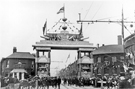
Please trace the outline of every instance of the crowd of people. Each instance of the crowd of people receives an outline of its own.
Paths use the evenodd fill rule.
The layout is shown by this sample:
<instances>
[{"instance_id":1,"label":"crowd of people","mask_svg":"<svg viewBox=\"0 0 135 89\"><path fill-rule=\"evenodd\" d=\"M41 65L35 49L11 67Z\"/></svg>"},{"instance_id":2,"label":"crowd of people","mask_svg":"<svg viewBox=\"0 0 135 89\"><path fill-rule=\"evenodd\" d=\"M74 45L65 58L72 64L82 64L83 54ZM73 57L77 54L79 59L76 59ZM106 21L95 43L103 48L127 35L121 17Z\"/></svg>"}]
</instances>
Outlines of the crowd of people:
<instances>
[{"instance_id":1,"label":"crowd of people","mask_svg":"<svg viewBox=\"0 0 135 89\"><path fill-rule=\"evenodd\" d=\"M37 85L39 89L40 88L42 87L42 89L47 89L45 88L49 89L50 85L51 86L55 89L58 88L56 89L60 89L61 79L60 77L43 77L41 78L37 76L31 77L27 79L22 80L18 80L16 76L13 78L12 75L7 76L9 77L2 77L1 80L1 87L5 87L7 89L25 89L26 88L31 89L35 89L35 88Z\"/></svg>"},{"instance_id":2,"label":"crowd of people","mask_svg":"<svg viewBox=\"0 0 135 89\"><path fill-rule=\"evenodd\" d=\"M115 76L106 76L100 77L86 78L74 78L76 77L72 78L63 78L63 84L65 84L69 86L75 85L76 86L90 86L97 87L101 87L101 82L102 84L102 85L104 88L105 89L113 89L111 88L120 89L135 89L135 78L134 78L129 74L125 75L119 76L121 75L117 76L119 75Z\"/></svg>"},{"instance_id":3,"label":"crowd of people","mask_svg":"<svg viewBox=\"0 0 135 89\"><path fill-rule=\"evenodd\" d=\"M14 89L17 85L18 87L20 82L17 78L17 77L16 75L13 79L12 74L11 74L7 77L3 77L2 75L1 80L1 87L6 87L6 89Z\"/></svg>"},{"instance_id":4,"label":"crowd of people","mask_svg":"<svg viewBox=\"0 0 135 89\"><path fill-rule=\"evenodd\" d=\"M33 89L37 86L36 85L41 88L42 86L42 89L49 89L50 86L54 88L55 89L60 89L60 86L61 84L69 86L75 86L82 87L86 86L101 87L101 80L103 80L103 87L106 87L108 89L113 89L111 88L115 87L115 89L125 89L129 88L131 89L135 89L135 78L133 77L129 74L122 76L108 76L110 77L105 76L101 77L85 78L80 77L80 78L75 77L69 78L52 77L43 77L41 78L37 76L28 78L29 79L19 81L16 76L13 79L11 74L10 76L9 74L9 77L1 77L1 87L6 87L6 89L22 89L26 87L29 87L29 89Z\"/></svg>"}]
</instances>

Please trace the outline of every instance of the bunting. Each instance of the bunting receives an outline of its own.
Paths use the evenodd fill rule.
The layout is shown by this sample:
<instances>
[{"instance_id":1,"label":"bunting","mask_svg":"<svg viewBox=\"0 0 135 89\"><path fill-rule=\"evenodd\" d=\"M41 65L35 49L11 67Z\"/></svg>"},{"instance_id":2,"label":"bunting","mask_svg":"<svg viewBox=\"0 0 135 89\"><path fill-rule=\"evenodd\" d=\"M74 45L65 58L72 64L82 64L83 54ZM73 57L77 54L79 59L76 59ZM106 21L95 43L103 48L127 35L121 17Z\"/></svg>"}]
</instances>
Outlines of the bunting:
<instances>
[{"instance_id":1,"label":"bunting","mask_svg":"<svg viewBox=\"0 0 135 89\"><path fill-rule=\"evenodd\" d=\"M80 27L79 35L82 35L82 22L81 24L81 29Z\"/></svg>"}]
</instances>

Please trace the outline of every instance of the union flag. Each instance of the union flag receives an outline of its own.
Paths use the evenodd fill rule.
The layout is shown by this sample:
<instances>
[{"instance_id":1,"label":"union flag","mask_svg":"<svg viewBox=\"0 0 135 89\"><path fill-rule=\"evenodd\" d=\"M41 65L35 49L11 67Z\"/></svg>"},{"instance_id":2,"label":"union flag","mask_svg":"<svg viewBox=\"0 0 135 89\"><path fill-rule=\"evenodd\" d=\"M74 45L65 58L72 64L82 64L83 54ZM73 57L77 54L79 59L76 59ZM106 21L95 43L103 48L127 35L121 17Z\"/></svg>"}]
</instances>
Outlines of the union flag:
<instances>
[{"instance_id":1,"label":"union flag","mask_svg":"<svg viewBox=\"0 0 135 89\"><path fill-rule=\"evenodd\" d=\"M59 11L58 10L57 14L62 13L64 13L64 9L65 11L64 7L65 6L61 7Z\"/></svg>"}]
</instances>

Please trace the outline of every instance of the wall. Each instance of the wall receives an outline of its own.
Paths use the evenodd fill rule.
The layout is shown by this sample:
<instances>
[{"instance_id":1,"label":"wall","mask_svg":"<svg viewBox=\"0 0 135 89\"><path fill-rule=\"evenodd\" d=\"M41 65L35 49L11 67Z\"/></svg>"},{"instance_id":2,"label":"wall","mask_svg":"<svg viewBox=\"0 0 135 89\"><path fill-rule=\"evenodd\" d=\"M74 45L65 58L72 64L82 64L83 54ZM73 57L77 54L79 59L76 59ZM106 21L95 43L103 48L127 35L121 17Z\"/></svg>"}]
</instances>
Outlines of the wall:
<instances>
[{"instance_id":1,"label":"wall","mask_svg":"<svg viewBox=\"0 0 135 89\"><path fill-rule=\"evenodd\" d=\"M108 68L110 69L108 70L109 72L108 71L109 75L110 75L114 74L113 69L115 66L117 70L116 70L118 75L119 74L121 73L119 72L123 72L123 69L120 69L116 66L119 66L123 68L123 63L120 61L124 61L124 54L122 53L116 54L118 53L114 54L115 53L111 54L105 54L93 55L94 61L94 67L95 69L98 68L102 68L103 66L103 69L99 71L97 70L95 70L95 74L95 75L100 74L100 73L104 75L105 73L105 69ZM104 62L107 61L109 62Z\"/></svg>"},{"instance_id":2,"label":"wall","mask_svg":"<svg viewBox=\"0 0 135 89\"><path fill-rule=\"evenodd\" d=\"M10 72L15 68L23 68L27 70L28 74L31 74L31 70L32 72L31 67L33 66L32 63L33 60L35 66L35 59L15 59L17 58L7 59L5 58L2 62L2 70L4 73L2 74L7 75L5 74ZM21 66L16 65L19 63L17 62L21 62L22 63ZM6 65L10 64L9 65L9 66ZM8 61L9 61L9 62L8 63ZM35 68L34 69L35 71Z\"/></svg>"}]
</instances>

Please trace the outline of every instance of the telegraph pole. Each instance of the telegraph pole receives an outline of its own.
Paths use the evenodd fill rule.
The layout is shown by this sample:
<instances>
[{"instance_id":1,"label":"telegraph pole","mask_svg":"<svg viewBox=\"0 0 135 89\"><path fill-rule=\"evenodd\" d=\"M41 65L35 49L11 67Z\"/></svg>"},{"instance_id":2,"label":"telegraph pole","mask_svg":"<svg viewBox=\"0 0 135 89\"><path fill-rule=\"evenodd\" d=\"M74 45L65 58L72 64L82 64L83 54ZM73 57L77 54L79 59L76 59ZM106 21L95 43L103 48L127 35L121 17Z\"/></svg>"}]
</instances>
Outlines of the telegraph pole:
<instances>
[{"instance_id":1,"label":"telegraph pole","mask_svg":"<svg viewBox=\"0 0 135 89\"><path fill-rule=\"evenodd\" d=\"M76 21L79 23L87 23L92 22L90 23L99 22L103 23L101 22L108 23L121 23L122 25L122 32L123 44L124 42L124 23L135 23L134 21L124 21L123 8L122 10L122 20L120 21L114 21L108 20L108 21L94 20L81 20L80 17L80 12L79 15L79 20Z\"/></svg>"},{"instance_id":2,"label":"telegraph pole","mask_svg":"<svg viewBox=\"0 0 135 89\"><path fill-rule=\"evenodd\" d=\"M121 23L122 29L122 34L121 32L122 38L123 48L125 48L124 43L124 28L126 28L124 25L124 23L135 23L135 21L124 21L124 20L123 7L122 9L122 20L120 21L114 21L110 20L106 21L101 20L103 21L99 20L81 20L80 17L80 13L79 16L79 20L77 20L77 22L82 24L83 23L87 23L91 22L92 23L96 22L107 23ZM124 52L125 54L125 49Z\"/></svg>"},{"instance_id":3,"label":"telegraph pole","mask_svg":"<svg viewBox=\"0 0 135 89\"><path fill-rule=\"evenodd\" d=\"M79 20L77 22L79 23L80 21L81 24L85 22L90 23L88 22L95 23L93 22L98 22L111 23L121 23L122 27L122 35L121 33L122 37L123 41L122 39L123 43L123 47L124 53L124 59L125 57L125 52L124 39L124 26L125 28L124 23L135 23L134 21L124 21L123 8L122 9L122 20L120 21L110 21L112 20L107 21L95 20L81 20L80 17L80 12L79 15ZM103 84L103 80L101 78L101 89L104 89ZM102 73L103 71L103 65L102 67ZM104 74L103 72L102 77Z\"/></svg>"}]
</instances>

